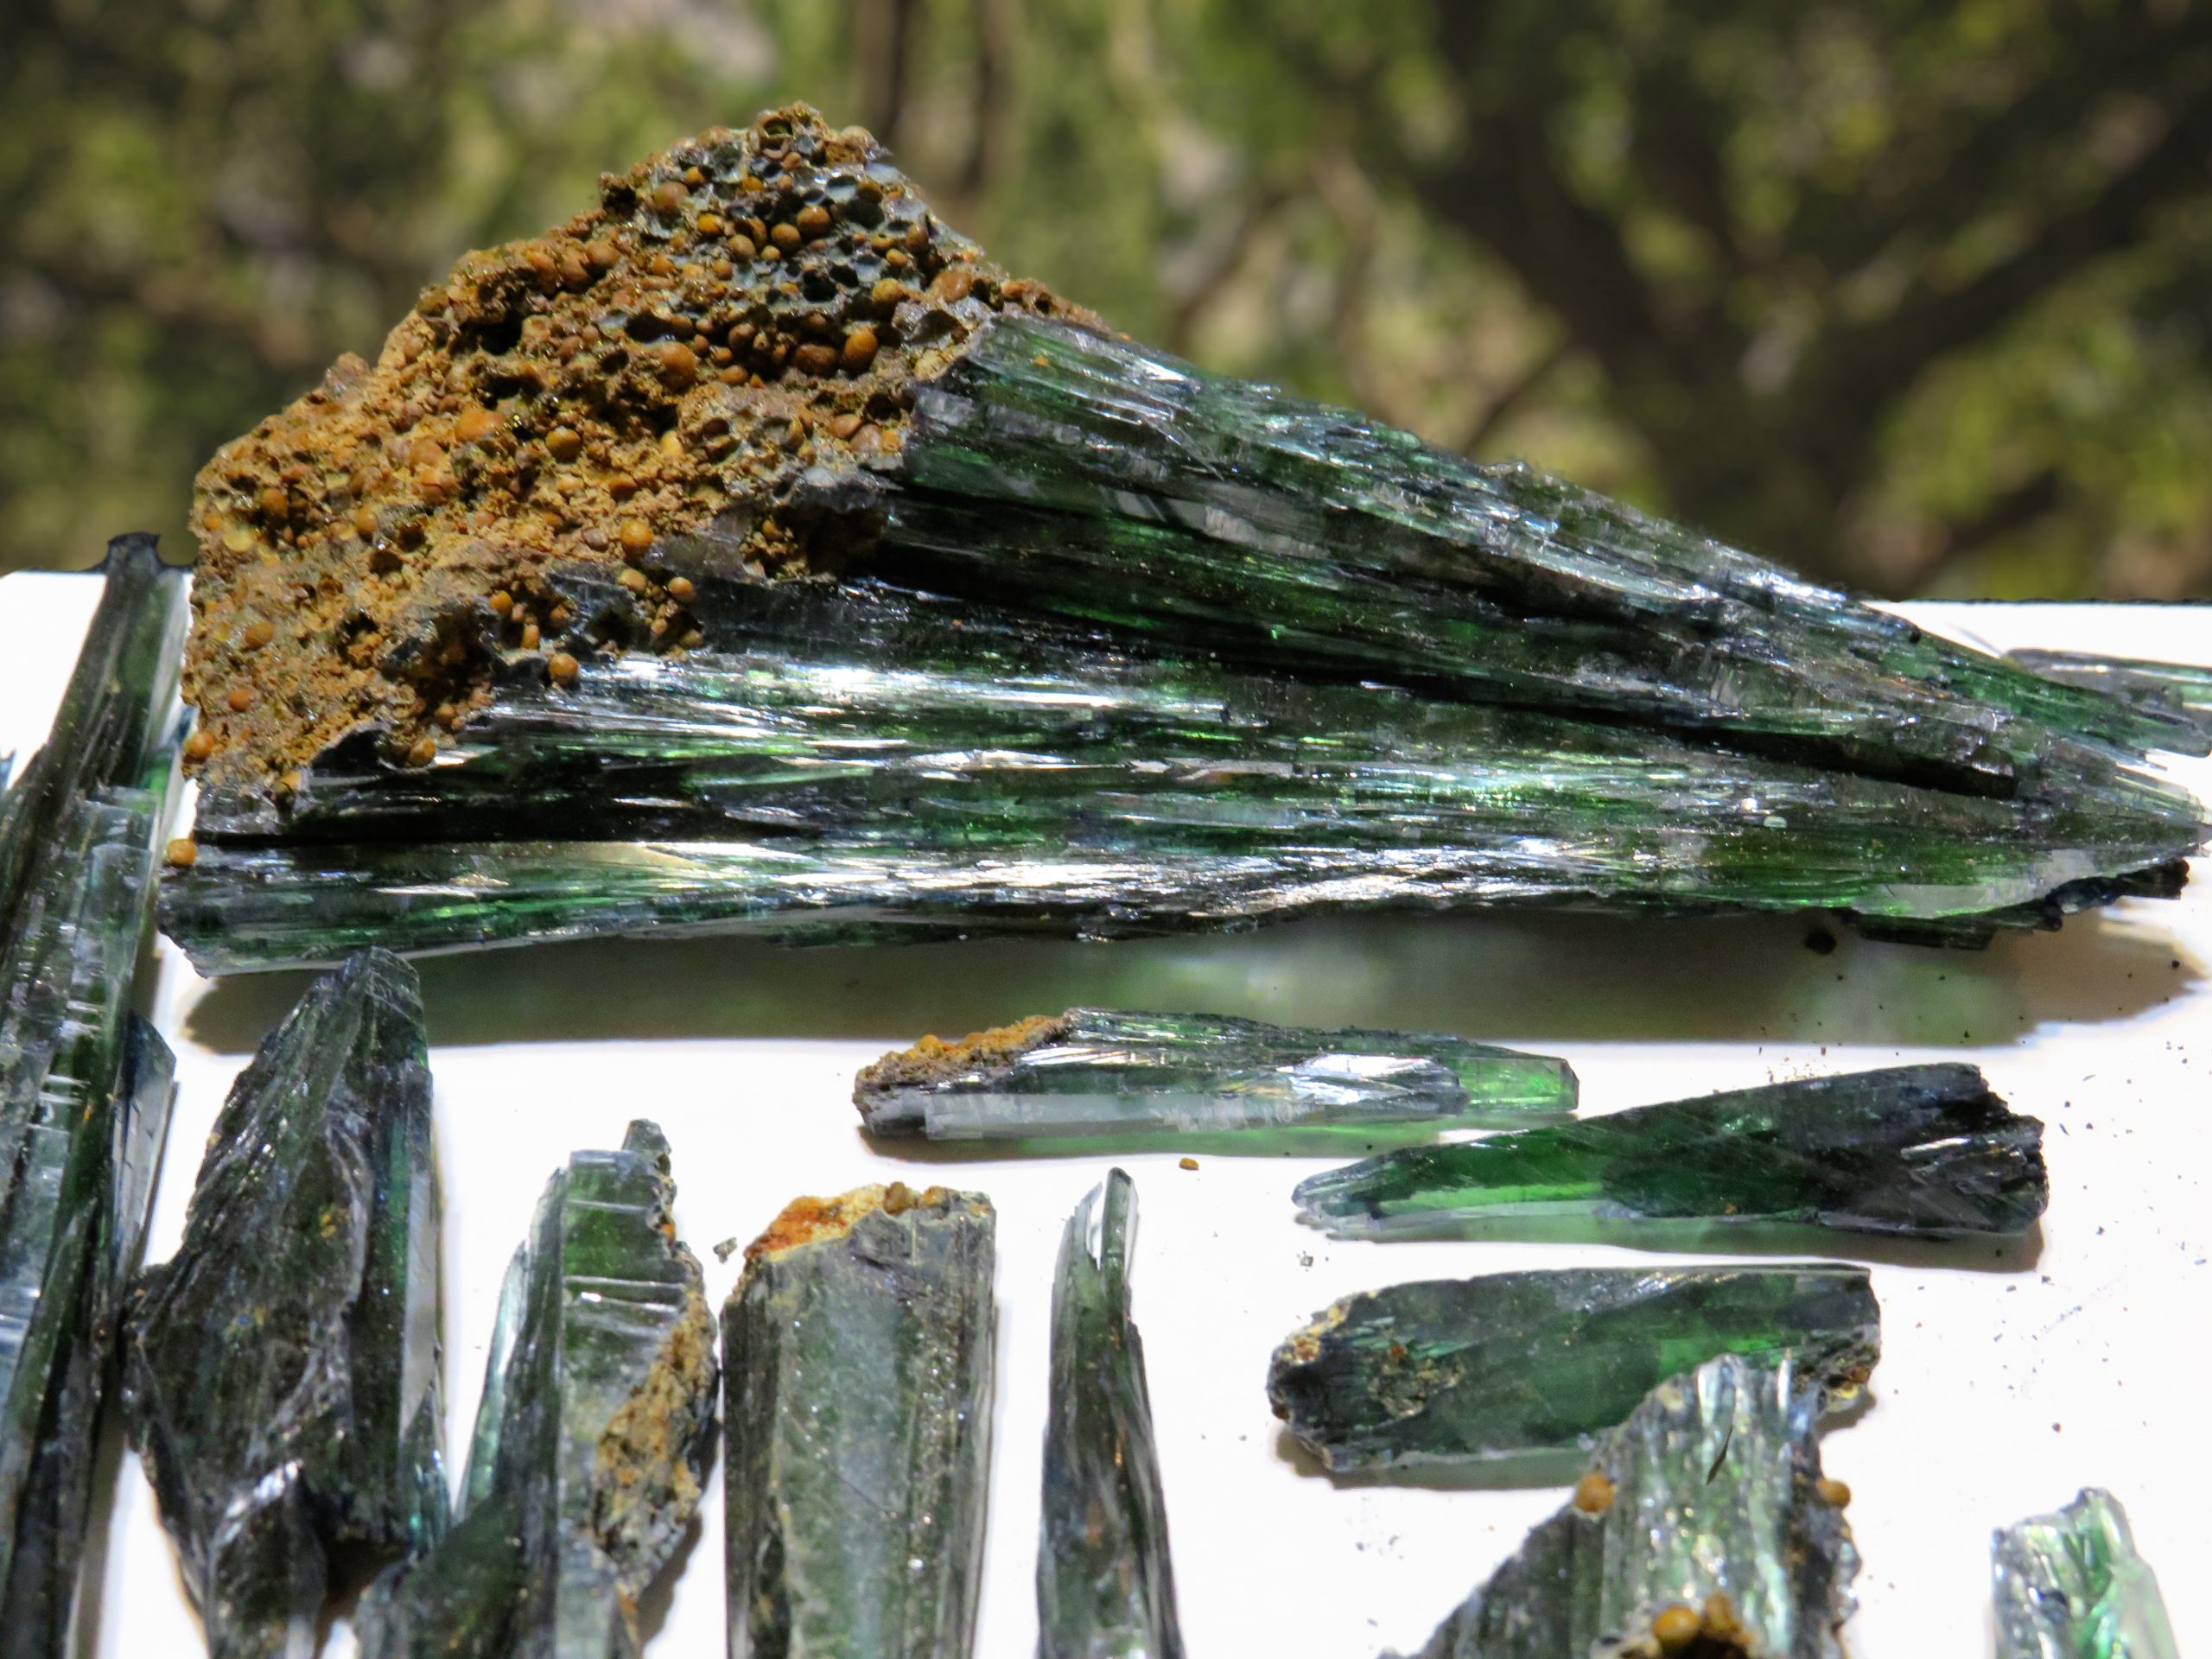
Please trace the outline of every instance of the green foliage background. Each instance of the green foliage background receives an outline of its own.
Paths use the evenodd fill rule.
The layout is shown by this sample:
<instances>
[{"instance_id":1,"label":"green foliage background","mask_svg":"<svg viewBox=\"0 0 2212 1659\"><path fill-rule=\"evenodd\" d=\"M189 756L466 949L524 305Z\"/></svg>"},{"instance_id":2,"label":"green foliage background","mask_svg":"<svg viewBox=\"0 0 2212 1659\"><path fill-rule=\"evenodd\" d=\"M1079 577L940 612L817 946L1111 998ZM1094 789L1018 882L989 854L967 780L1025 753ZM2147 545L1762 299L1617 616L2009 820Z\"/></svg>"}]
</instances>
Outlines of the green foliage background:
<instances>
[{"instance_id":1,"label":"green foliage background","mask_svg":"<svg viewBox=\"0 0 2212 1659\"><path fill-rule=\"evenodd\" d=\"M118 529L151 526L179 553L191 473L214 446L308 386L340 350L365 351L458 252L560 220L591 200L594 179L691 131L796 97L887 135L944 211L1007 264L1205 363L1357 404L1478 455L1515 454L1874 591L2164 596L2212 589L2212 12L2187 0L1884 0L1779 6L1756 0L0 0L0 566L86 563Z\"/></svg>"}]
</instances>

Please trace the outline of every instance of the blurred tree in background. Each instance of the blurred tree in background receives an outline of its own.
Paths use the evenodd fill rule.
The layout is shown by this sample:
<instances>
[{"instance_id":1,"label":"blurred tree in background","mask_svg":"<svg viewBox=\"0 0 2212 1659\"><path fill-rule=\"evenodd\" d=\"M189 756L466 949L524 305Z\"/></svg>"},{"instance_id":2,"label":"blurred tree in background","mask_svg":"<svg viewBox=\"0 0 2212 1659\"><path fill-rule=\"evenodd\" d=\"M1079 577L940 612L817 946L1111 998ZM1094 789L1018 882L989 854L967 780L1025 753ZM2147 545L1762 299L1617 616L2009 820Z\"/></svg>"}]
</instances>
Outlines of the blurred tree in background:
<instances>
[{"instance_id":1,"label":"blurred tree in background","mask_svg":"<svg viewBox=\"0 0 2212 1659\"><path fill-rule=\"evenodd\" d=\"M3 0L0 105L0 565L86 563L115 529L153 525L179 550L190 474L216 445L307 387L340 350L366 351L457 252L559 221L592 200L593 180L690 132L797 97L886 136L944 213L1005 263L1205 363L1361 405L1480 457L1516 454L1827 575L1885 592L2167 595L2212 588L2212 10L2180 0L1862 0L1854 4L1520 0Z\"/></svg>"}]
</instances>

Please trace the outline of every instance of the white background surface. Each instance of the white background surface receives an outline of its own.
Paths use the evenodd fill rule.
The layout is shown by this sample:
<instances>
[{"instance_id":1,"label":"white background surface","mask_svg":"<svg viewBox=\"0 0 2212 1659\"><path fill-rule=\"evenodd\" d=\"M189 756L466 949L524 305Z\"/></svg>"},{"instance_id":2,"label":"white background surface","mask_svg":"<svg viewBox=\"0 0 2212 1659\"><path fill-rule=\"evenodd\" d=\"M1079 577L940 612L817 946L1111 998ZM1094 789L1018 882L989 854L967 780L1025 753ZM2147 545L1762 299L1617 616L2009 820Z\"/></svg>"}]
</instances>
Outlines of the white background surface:
<instances>
[{"instance_id":1,"label":"white background surface","mask_svg":"<svg viewBox=\"0 0 2212 1659\"><path fill-rule=\"evenodd\" d=\"M616 1145L630 1116L657 1117L674 1147L681 1231L702 1260L716 1307L737 1276L710 1247L756 1235L790 1198L899 1178L980 1189L999 1206L1000 1351L990 1521L977 1651L1001 1659L1034 1651L1033 1574L1051 1268L1063 1218L1108 1166L1103 1159L982 1160L872 1149L848 1100L852 1072L888 1046L1084 1002L1450 1031L1569 1056L1590 1112L1824 1071L1947 1057L1976 1060L2018 1108L2044 1118L2053 1198L2040 1236L2018 1247L1904 1248L1837 1235L1833 1253L1872 1264L1885 1343L1870 1409L1826 1438L1828 1468L1852 1485L1862 1608L1846 1632L1858 1659L1988 1654L1988 1532L2100 1483L2119 1493L2163 1582L2183 1652L2212 1644L2212 1584L2198 1566L2212 1467L2205 1376L2212 989L2212 884L2173 904L2137 902L1974 956L1866 944L1843 931L1831 957L1804 949L1807 920L1623 923L1558 917L1295 926L1249 937L1107 945L999 944L784 950L737 941L620 942L506 951L424 963L442 1180L448 1447L466 1447L500 1275L546 1177L574 1147ZM1332 1483L1281 1440L1262 1391L1269 1353L1288 1330L1339 1295L1389 1282L1519 1268L1671 1259L1603 1246L1332 1243L1294 1221L1288 1189L1326 1159L1205 1155L1186 1173L1172 1153L1126 1156L1140 1198L1135 1309L1146 1338L1187 1647L1198 1656L1280 1652L1345 1659L1412 1648L1563 1498L1556 1489L1462 1490ZM150 1261L174 1250L203 1139L233 1075L306 983L294 974L203 982L164 941L147 1001L179 1058L180 1094L151 1228ZM125 1455L89 1650L105 1659L167 1659L202 1650L147 1484ZM29 752L47 726L96 595L90 578L23 574L0 580L0 751ZM2068 645L2212 663L2212 613L2185 608L1916 607L1919 620L1995 644ZM723 1651L720 1468L657 1625L655 1659L709 1659ZM353 1654L342 1620L323 1652ZM2212 766L2180 769L2202 791Z\"/></svg>"}]
</instances>

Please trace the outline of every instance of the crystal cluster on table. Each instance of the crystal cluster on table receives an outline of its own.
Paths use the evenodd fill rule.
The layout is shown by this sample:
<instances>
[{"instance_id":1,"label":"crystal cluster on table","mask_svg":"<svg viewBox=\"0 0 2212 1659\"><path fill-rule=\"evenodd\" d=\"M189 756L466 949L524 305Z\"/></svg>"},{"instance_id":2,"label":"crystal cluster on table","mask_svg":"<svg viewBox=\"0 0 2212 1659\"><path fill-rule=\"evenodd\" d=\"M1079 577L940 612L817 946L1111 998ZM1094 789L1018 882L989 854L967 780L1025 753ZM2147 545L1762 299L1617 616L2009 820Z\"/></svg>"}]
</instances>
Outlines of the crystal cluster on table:
<instances>
[{"instance_id":1,"label":"crystal cluster on table","mask_svg":"<svg viewBox=\"0 0 2212 1659\"><path fill-rule=\"evenodd\" d=\"M1359 1131L1386 1124L1446 1128L1512 1126L1572 1116L1578 1096L1576 1077L1565 1061L1444 1036L1356 1029L1307 1030L1225 1016L1076 1008L944 1042L932 1037L879 1059L859 1073L853 1095L870 1133L950 1141L1097 1136L1149 1131L1198 1133L1325 1129Z\"/></svg>"},{"instance_id":2,"label":"crystal cluster on table","mask_svg":"<svg viewBox=\"0 0 2212 1659\"><path fill-rule=\"evenodd\" d=\"M578 1152L548 1181L528 1239L515 1253L504 1284L459 1505L449 1530L421 1557L389 1570L364 1596L355 1621L363 1659L634 1659L642 1651L638 1600L666 1567L698 1508L714 1438L715 1332L696 1259L674 1236L669 1146L654 1123L632 1122L619 1150Z\"/></svg>"},{"instance_id":3,"label":"crystal cluster on table","mask_svg":"<svg viewBox=\"0 0 2212 1659\"><path fill-rule=\"evenodd\" d=\"M0 798L0 1624L10 1654L57 1659L67 1651L92 1505L97 1450L125 1283L137 1264L171 1104L173 1061L164 1041L130 1009L181 729L175 689L186 610L185 573L162 566L149 537L122 537L109 549L101 596L45 743Z\"/></svg>"},{"instance_id":4,"label":"crystal cluster on table","mask_svg":"<svg viewBox=\"0 0 2212 1659\"><path fill-rule=\"evenodd\" d=\"M168 878L163 925L207 971L322 962L365 943L407 951L690 928L839 940L1025 930L1088 936L1245 925L1328 912L1557 904L1629 911L1837 910L1883 935L1967 944L2129 894L2171 894L2207 830L2199 803L2143 766L2150 750L2206 751L2196 713L2132 681L2115 696L1985 655L1751 556L1521 467L1475 464L1357 414L1198 370L1116 334L950 232L873 139L796 107L684 143L603 183L599 207L538 238L467 257L396 328L377 364L343 360L321 388L220 451L198 480L200 610L187 678L204 718L197 857Z\"/></svg>"},{"instance_id":5,"label":"crystal cluster on table","mask_svg":"<svg viewBox=\"0 0 2212 1659\"><path fill-rule=\"evenodd\" d=\"M130 1437L143 1459L215 1659L273 1659L306 1651L327 1606L365 1572L423 1550L444 1532L450 1510L442 1457L439 1275L440 1201L431 1142L431 1084L419 987L413 968L385 952L363 952L315 983L238 1077L207 1142L177 1252L134 1283L126 1336L124 1377Z\"/></svg>"},{"instance_id":6,"label":"crystal cluster on table","mask_svg":"<svg viewBox=\"0 0 2212 1659\"><path fill-rule=\"evenodd\" d=\"M728 1645L731 1659L837 1659L861 1653L957 1659L972 1648L985 1516L995 1329L995 1211L981 1194L892 1185L792 1203L747 1251L743 1274L722 1311Z\"/></svg>"}]
</instances>

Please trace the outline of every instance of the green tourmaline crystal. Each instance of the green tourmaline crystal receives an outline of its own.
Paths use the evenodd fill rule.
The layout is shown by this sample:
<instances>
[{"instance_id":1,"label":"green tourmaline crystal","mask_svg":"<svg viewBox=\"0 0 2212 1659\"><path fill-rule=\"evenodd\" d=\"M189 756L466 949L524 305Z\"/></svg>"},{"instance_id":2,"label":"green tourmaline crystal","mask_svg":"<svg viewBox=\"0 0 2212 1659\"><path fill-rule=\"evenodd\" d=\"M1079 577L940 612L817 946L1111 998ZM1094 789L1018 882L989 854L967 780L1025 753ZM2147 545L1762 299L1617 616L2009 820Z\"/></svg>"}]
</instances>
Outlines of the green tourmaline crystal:
<instances>
[{"instance_id":1,"label":"green tourmaline crystal","mask_svg":"<svg viewBox=\"0 0 2212 1659\"><path fill-rule=\"evenodd\" d=\"M1772 1268L1574 1268L1403 1284L1341 1300L1288 1338L1274 1354L1268 1384L1271 1403L1298 1440L1334 1471L1395 1467L1466 1466L1536 1452L1593 1446L1597 1433L1622 1421L1657 1383L1727 1352L1762 1357L1790 1352L1798 1373L1837 1391L1857 1388L1878 1356L1879 1314L1865 1269L1806 1263Z\"/></svg>"},{"instance_id":2,"label":"green tourmaline crystal","mask_svg":"<svg viewBox=\"0 0 2212 1659\"><path fill-rule=\"evenodd\" d=\"M1306 1218L1340 1236L1380 1236L1511 1227L1516 1218L1567 1215L1614 1221L1770 1222L1936 1237L2023 1235L2049 1201L2039 1121L2012 1113L1971 1065L1927 1065L1808 1079L1675 1102L1446 1146L1402 1148L1304 1180L1294 1194Z\"/></svg>"},{"instance_id":3,"label":"green tourmaline crystal","mask_svg":"<svg viewBox=\"0 0 2212 1659\"><path fill-rule=\"evenodd\" d=\"M729 1653L732 1659L960 1658L972 1645L986 1496L994 1338L995 1211L981 1195L891 1185L794 1203L747 1251L746 1270L723 1311Z\"/></svg>"},{"instance_id":4,"label":"green tourmaline crystal","mask_svg":"<svg viewBox=\"0 0 2212 1659\"><path fill-rule=\"evenodd\" d=\"M505 1284L458 1514L449 1531L423 1557L391 1569L364 1599L356 1621L363 1659L632 1659L641 1651L636 1602L669 1561L698 1507L714 1429L715 1332L696 1259L674 1236L668 1146L655 1124L634 1122L620 1152L579 1152L548 1182L529 1238L513 1257Z\"/></svg>"},{"instance_id":5,"label":"green tourmaline crystal","mask_svg":"<svg viewBox=\"0 0 2212 1659\"><path fill-rule=\"evenodd\" d=\"M200 798L199 861L169 879L163 923L207 970L324 960L365 942L413 950L692 927L826 939L1021 929L1090 935L1244 925L1344 908L1432 911L1516 902L1671 911L1837 909L1885 935L1967 944L2130 894L2171 894L2207 831L2199 803L2141 766L2147 751L2212 743L2186 710L2026 672L1743 553L1520 467L1481 467L1356 414L1205 372L1062 315L1024 315L994 281L977 297L914 299L868 331L905 380L874 398L866 454L819 431L802 466L781 445L796 405L714 380L681 392L689 484L654 493L653 518L583 526L567 558L544 556L543 506L486 489L457 564L395 576L383 543L361 545L359 617L404 610L414 632L385 659L451 670L462 723L428 742L353 702L296 710L309 728L350 734L317 754L220 754ZM631 279L668 296L651 329L729 328L723 315L676 316L710 285L664 278L696 256L695 219L642 209L633 188L601 207L622 274L556 293L491 280L496 259L456 274L474 327L415 319L373 391L418 362L490 391L514 374L483 354L524 322L588 313L609 337L642 321L601 309ZM881 156L805 112L671 153L648 169L688 200L761 169L834 220L849 203L921 200ZM645 396L628 345L546 362L565 410ZM525 632L513 595L468 589L514 559L537 594ZM251 541L252 510L219 467L209 505ZM594 557L617 530L638 541L631 592ZM532 454L550 397L499 439L500 461ZM213 550L233 603L268 579ZM292 556L320 579L350 534ZM420 530L413 495L365 508ZM194 649L231 662L219 620ZM830 395L798 372L774 397ZM289 415L310 438L327 409Z\"/></svg>"},{"instance_id":6,"label":"green tourmaline crystal","mask_svg":"<svg viewBox=\"0 0 2212 1659\"><path fill-rule=\"evenodd\" d=\"M1511 1125L1571 1116L1577 1098L1576 1077L1566 1061L1450 1038L1351 1028L1330 1031L1289 1028L1232 1017L1077 1008L945 1043L933 1039L883 1058L859 1073L853 1096L871 1133L949 1140L1095 1135L1118 1132L1278 1130L1401 1123L1448 1127Z\"/></svg>"},{"instance_id":7,"label":"green tourmaline crystal","mask_svg":"<svg viewBox=\"0 0 2212 1659\"><path fill-rule=\"evenodd\" d=\"M118 1329L122 1287L137 1266L171 1103L171 1057L159 1038L126 1011L147 923L181 725L175 688L186 602L185 573L162 566L148 537L122 537L110 547L102 594L46 743L0 798L0 1624L10 1655L58 1659L67 1644L92 1501L95 1452Z\"/></svg>"},{"instance_id":8,"label":"green tourmaline crystal","mask_svg":"<svg viewBox=\"0 0 2212 1659\"><path fill-rule=\"evenodd\" d=\"M176 1255L137 1280L126 1322L124 1395L132 1440L145 1462L215 1659L289 1659L310 1652L324 1604L355 1575L429 1546L445 1529L448 1505L441 1453L437 1190L430 1141L430 1080L418 983L410 966L383 952L365 952L315 984L236 1080L209 1140Z\"/></svg>"},{"instance_id":9,"label":"green tourmaline crystal","mask_svg":"<svg viewBox=\"0 0 2212 1659\"><path fill-rule=\"evenodd\" d=\"M1049 1413L1045 1440L1041 1531L1037 1577L1040 1659L1180 1659L1183 1649L1141 1337L1128 1313L1128 1270L1134 1230L1134 1186L1126 1173L1116 1169L1080 1204L1065 1229L1053 1290Z\"/></svg>"},{"instance_id":10,"label":"green tourmaline crystal","mask_svg":"<svg viewBox=\"0 0 2212 1659\"><path fill-rule=\"evenodd\" d=\"M1532 1531L1520 1550L1440 1627L1419 1659L1662 1659L1677 1654L1769 1659L1843 1659L1838 1632L1854 1606L1850 1588L1859 1561L1841 1510L1822 1497L1817 1433L1822 1391L1790 1361L1727 1355L1658 1385L1623 1424L1600 1436L1591 1465L1605 1484L1595 1511L1573 1503ZM1695 1637L1663 1646L1652 1635L1656 1618L1679 1608L1672 1617L1703 1629Z\"/></svg>"},{"instance_id":11,"label":"green tourmaline crystal","mask_svg":"<svg viewBox=\"0 0 2212 1659\"><path fill-rule=\"evenodd\" d=\"M2125 1512L2110 1493L2093 1487L2056 1513L2036 1516L1996 1532L1992 1541L1999 1659L2177 1659L2178 1651L2155 1576L2137 1552Z\"/></svg>"}]
</instances>

